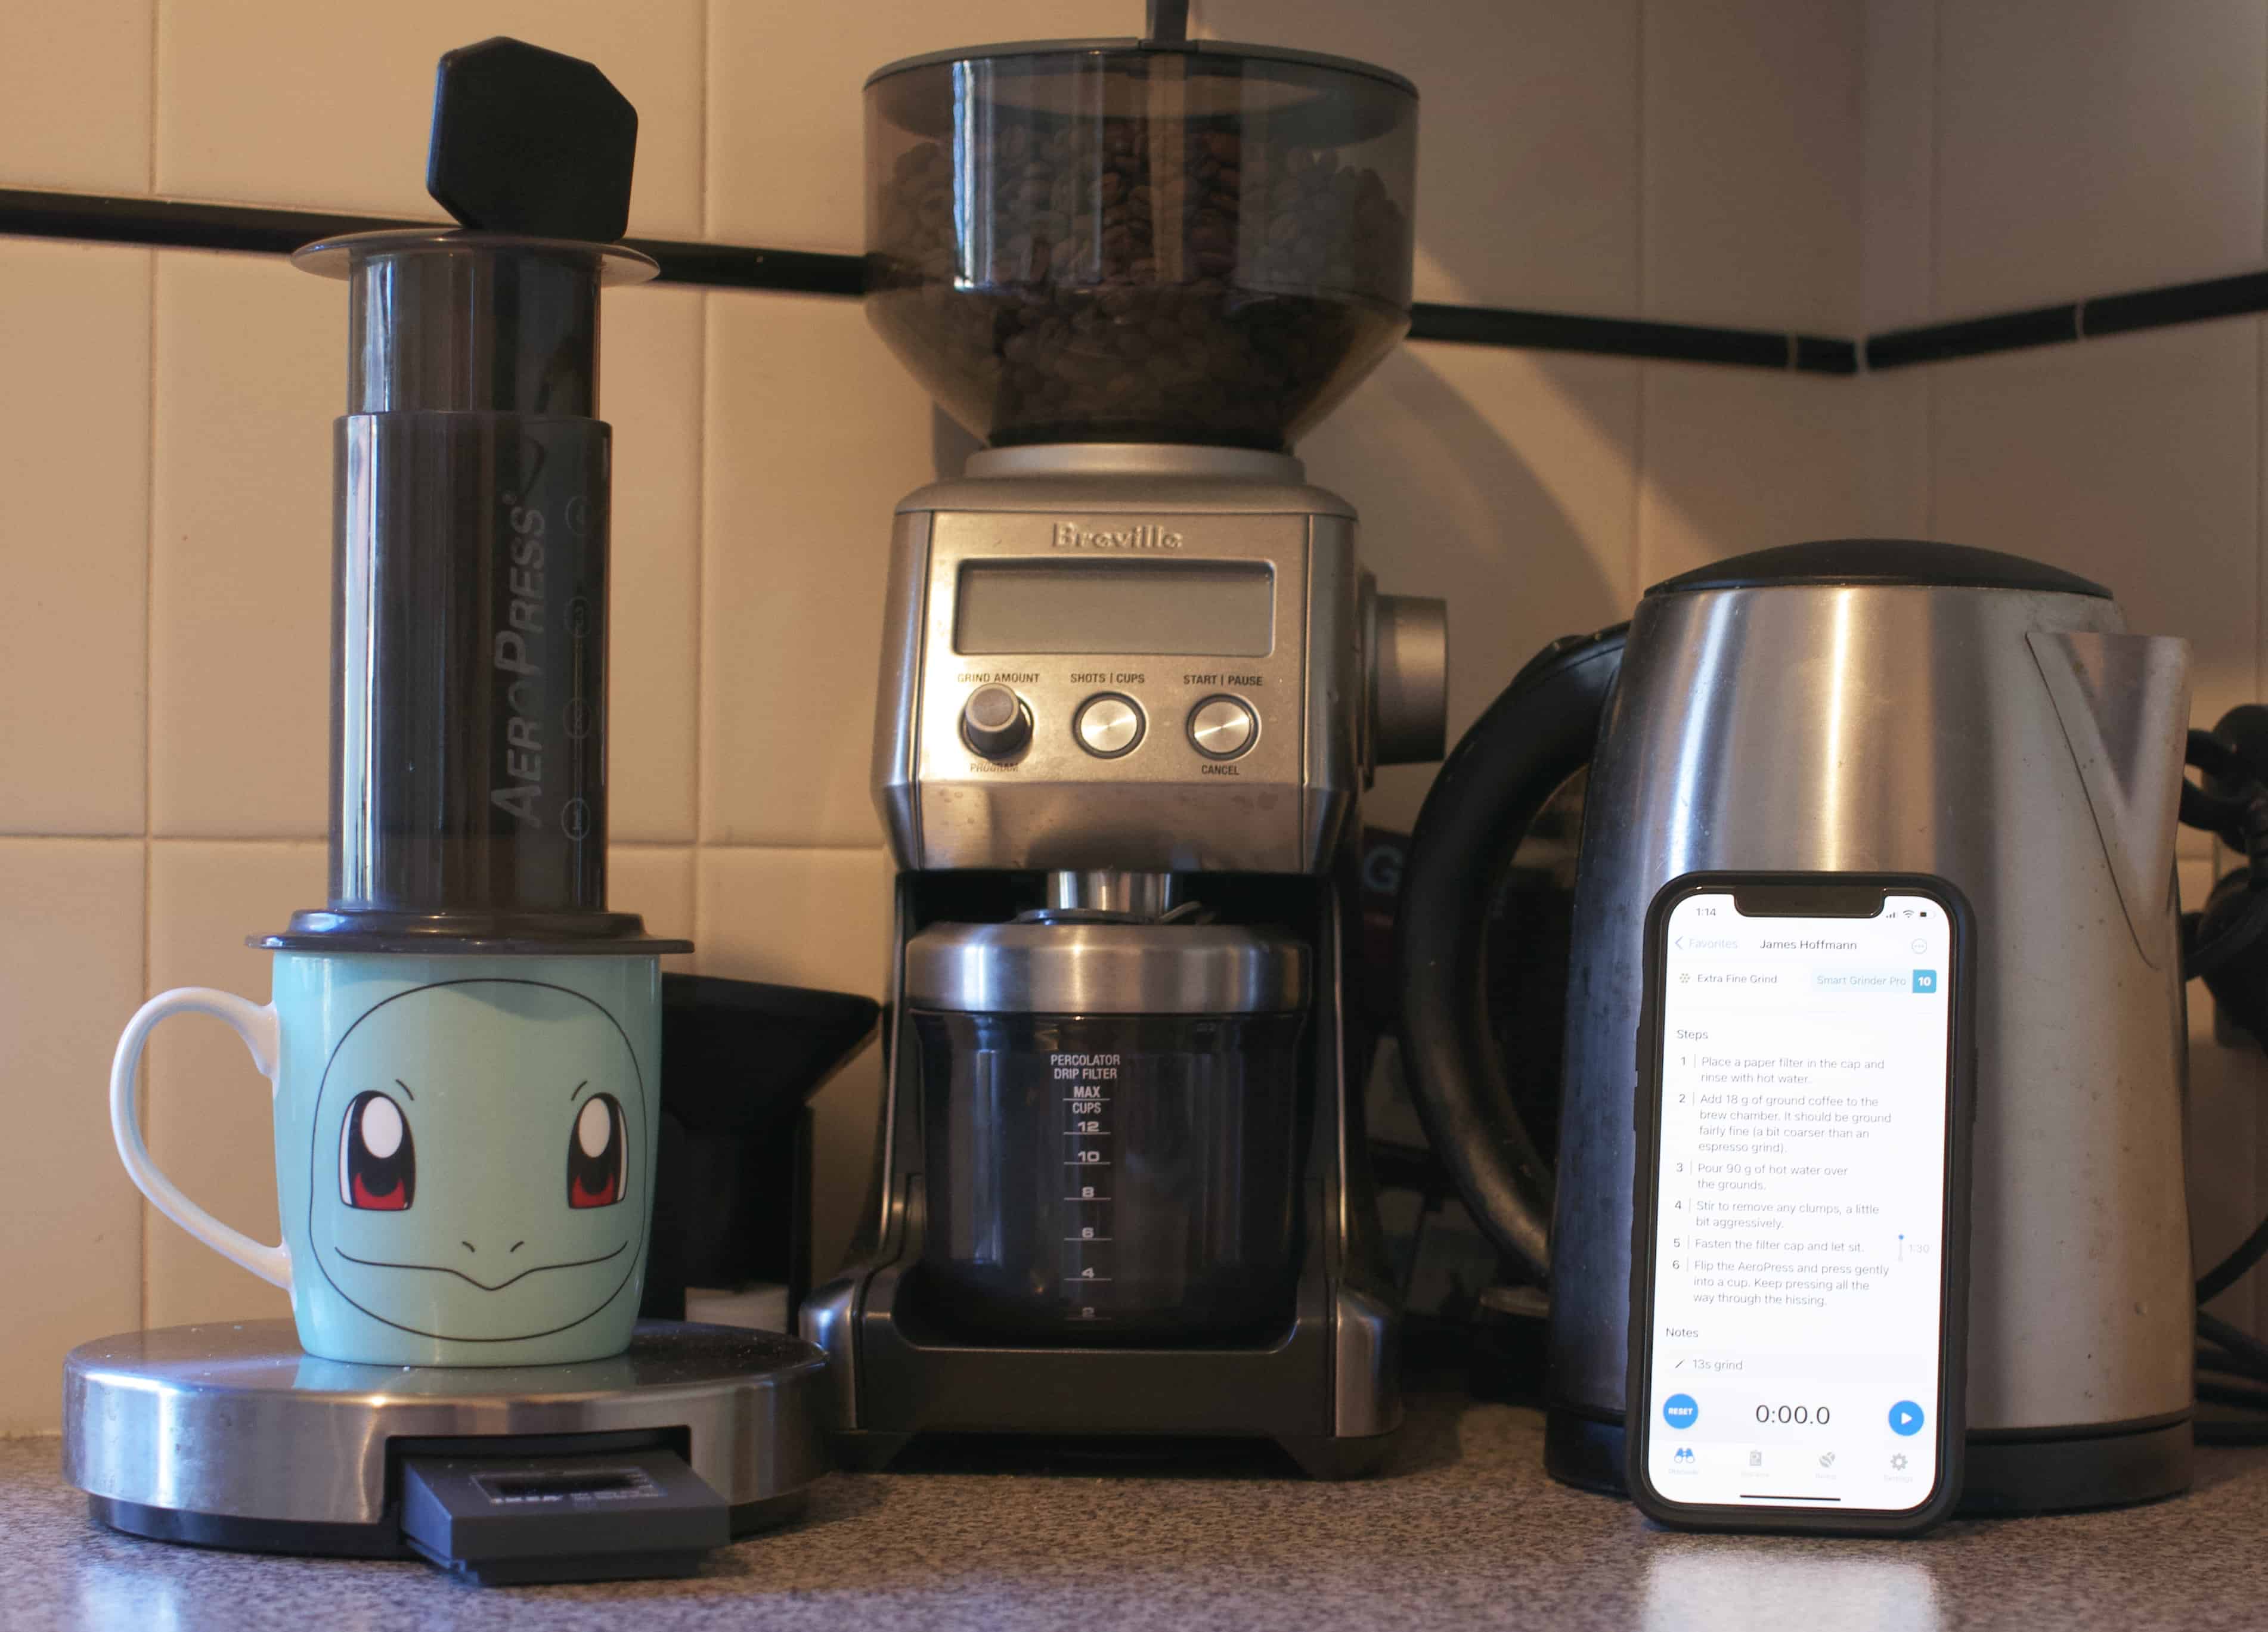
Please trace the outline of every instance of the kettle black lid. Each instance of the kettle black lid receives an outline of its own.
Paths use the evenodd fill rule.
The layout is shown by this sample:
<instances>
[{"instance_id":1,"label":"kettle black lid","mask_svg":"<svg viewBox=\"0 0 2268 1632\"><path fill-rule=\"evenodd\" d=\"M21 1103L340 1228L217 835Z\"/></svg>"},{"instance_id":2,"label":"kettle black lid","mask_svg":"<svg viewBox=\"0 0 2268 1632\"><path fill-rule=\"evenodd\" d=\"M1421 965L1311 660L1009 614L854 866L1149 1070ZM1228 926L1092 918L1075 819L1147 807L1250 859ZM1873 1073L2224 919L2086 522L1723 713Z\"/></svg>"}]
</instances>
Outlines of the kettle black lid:
<instances>
[{"instance_id":1,"label":"kettle black lid","mask_svg":"<svg viewBox=\"0 0 2268 1632\"><path fill-rule=\"evenodd\" d=\"M2072 573L2013 555L1937 541L1877 539L1838 539L1791 544L1728 558L1660 582L1644 592L1647 597L1681 592L1779 586L1839 585L1987 588L2076 594L2110 599L2110 590Z\"/></svg>"}]
</instances>

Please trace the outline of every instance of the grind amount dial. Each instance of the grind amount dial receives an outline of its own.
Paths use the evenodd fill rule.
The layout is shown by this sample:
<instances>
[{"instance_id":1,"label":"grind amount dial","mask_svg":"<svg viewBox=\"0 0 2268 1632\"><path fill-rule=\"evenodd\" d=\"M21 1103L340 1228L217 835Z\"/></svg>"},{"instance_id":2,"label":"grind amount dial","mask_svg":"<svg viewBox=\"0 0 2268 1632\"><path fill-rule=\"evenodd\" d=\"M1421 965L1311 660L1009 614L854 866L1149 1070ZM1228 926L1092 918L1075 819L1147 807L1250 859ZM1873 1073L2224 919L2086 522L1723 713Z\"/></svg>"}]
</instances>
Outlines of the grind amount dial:
<instances>
[{"instance_id":1,"label":"grind amount dial","mask_svg":"<svg viewBox=\"0 0 2268 1632\"><path fill-rule=\"evenodd\" d=\"M971 694L962 708L961 731L970 748L989 760L1002 761L1013 758L1029 744L1032 734L1031 716L1015 692L1002 684L986 684Z\"/></svg>"}]
</instances>

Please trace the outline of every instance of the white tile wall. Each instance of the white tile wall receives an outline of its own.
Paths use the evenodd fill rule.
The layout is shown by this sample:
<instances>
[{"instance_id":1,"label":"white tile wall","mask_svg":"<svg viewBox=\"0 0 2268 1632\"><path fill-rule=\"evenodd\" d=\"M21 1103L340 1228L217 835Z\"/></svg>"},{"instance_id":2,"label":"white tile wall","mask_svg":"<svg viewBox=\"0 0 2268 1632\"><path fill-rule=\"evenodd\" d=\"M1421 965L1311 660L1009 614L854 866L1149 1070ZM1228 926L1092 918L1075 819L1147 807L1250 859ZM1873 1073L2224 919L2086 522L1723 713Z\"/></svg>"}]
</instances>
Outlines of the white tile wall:
<instances>
[{"instance_id":1,"label":"white tile wall","mask_svg":"<svg viewBox=\"0 0 2268 1632\"><path fill-rule=\"evenodd\" d=\"M140 999L143 981L144 856L140 840L0 839L0 1060L9 1126L9 1183L0 1190L0 1283L11 1300L4 1338L0 1338L0 1434L51 1430L58 1418L61 1357L71 1345L137 1324L143 1275L139 1200L112 1151L105 1084L115 1033Z\"/></svg>"},{"instance_id":2,"label":"white tile wall","mask_svg":"<svg viewBox=\"0 0 2268 1632\"><path fill-rule=\"evenodd\" d=\"M0 1431L53 1424L55 1364L68 1343L131 1323L272 1308L269 1294L139 1209L110 1151L100 1086L115 1032L146 990L195 979L261 995L267 970L241 937L319 898L332 418L343 401L339 291L267 259L0 241L0 1082L55 1085L26 1100L43 1157L31 1185L0 1200L0 1284L32 1286L34 1317L0 1342ZM1838 332L2260 263L2268 51L2254 7L2198 3L2191 28L2146 28L2140 0L1827 0L1446 1L1421 10L1201 0L1199 30L1374 57L1421 80L1420 298ZM1719 555L1826 533L1935 533L2064 560L2117 585L2139 625L2190 634L2206 676L2199 717L2260 687L2260 326L2238 322L1851 381L1422 343L1401 350L1300 450L1316 479L1356 500L1385 587L1453 598L1452 728L1462 728L1543 640L1620 617L1643 583ZM700 945L701 970L879 992L889 907L887 867L865 791L877 620L892 501L967 452L844 301L652 288L608 297L603 408L616 429L612 898ZM969 40L1134 32L1133 0L889 0L822 11L714 0L608 7L589 0L413 0L373 14L262 0L229 6L93 0L10 24L0 55L0 182L429 215L421 166L433 55L499 29L599 59L642 109L637 232L849 252L860 244L859 80L890 57ZM153 1049L151 1136L209 1205L264 1235L274 1205L260 1086L225 1035L182 1026ZM2268 1174L2246 1114L2260 1062L2198 1051L2200 1250L2247 1228ZM863 1200L878 1084L871 1052L820 1094L819 1268L830 1267ZM1430 773L1383 776L1372 818L1410 820ZM1992 111L1996 74L2021 116ZM91 110L65 139L56 109Z\"/></svg>"},{"instance_id":3,"label":"white tile wall","mask_svg":"<svg viewBox=\"0 0 2268 1632\"><path fill-rule=\"evenodd\" d=\"M700 524L705 297L698 290L648 284L608 295L601 323L600 412L612 426L613 517L610 544L608 810L611 839L619 842L688 843L696 835L699 656Z\"/></svg>"},{"instance_id":4,"label":"white tile wall","mask_svg":"<svg viewBox=\"0 0 2268 1632\"><path fill-rule=\"evenodd\" d=\"M1645 366L1644 479L1638 506L1638 580L1646 585L1729 553L1813 539L1851 536L1867 531L1867 395L1840 378L1650 363Z\"/></svg>"},{"instance_id":5,"label":"white tile wall","mask_svg":"<svg viewBox=\"0 0 2268 1632\"><path fill-rule=\"evenodd\" d=\"M1868 378L1860 383L1865 467L1862 474L1861 531L1871 537L1921 539L1932 537L1929 435L1932 373L1918 369Z\"/></svg>"},{"instance_id":6,"label":"white tile wall","mask_svg":"<svg viewBox=\"0 0 2268 1632\"><path fill-rule=\"evenodd\" d=\"M2268 175L2268 10L2250 0L2189 0L2170 8L2145 0L1937 0L1935 315L1942 320L2255 268L2264 261L2264 180Z\"/></svg>"},{"instance_id":7,"label":"white tile wall","mask_svg":"<svg viewBox=\"0 0 2268 1632\"><path fill-rule=\"evenodd\" d=\"M983 0L983 4L937 4L935 0L870 0L829 7L779 5L755 0L717 0L710 6L707 80L709 129L707 184L708 232L725 241L853 254L864 247L862 82L873 70L905 56L984 42L1128 36L1141 32L1144 9L1134 0Z\"/></svg>"},{"instance_id":8,"label":"white tile wall","mask_svg":"<svg viewBox=\"0 0 2268 1632\"><path fill-rule=\"evenodd\" d=\"M1668 320L1839 334L1854 333L1858 320L1859 83L1863 24L1859 5L1792 4L1787 0L1646 0L1643 22L1642 201L1642 293L1644 315Z\"/></svg>"},{"instance_id":9,"label":"white tile wall","mask_svg":"<svg viewBox=\"0 0 2268 1632\"><path fill-rule=\"evenodd\" d=\"M0 601L0 832L41 834L140 834L144 824L146 555L148 550L151 256L144 251L0 240L0 553L9 588Z\"/></svg>"},{"instance_id":10,"label":"white tile wall","mask_svg":"<svg viewBox=\"0 0 2268 1632\"><path fill-rule=\"evenodd\" d=\"M2194 718L2207 724L2235 702L2255 699L2261 640L2260 352L2256 320L2237 319L1977 359L1934 371L1931 479L1937 535L2048 560L2107 584L2117 596L2134 629L2185 635L2194 649Z\"/></svg>"},{"instance_id":11,"label":"white tile wall","mask_svg":"<svg viewBox=\"0 0 2268 1632\"><path fill-rule=\"evenodd\" d=\"M608 901L611 908L642 915L648 933L656 937L682 939L696 939L697 918L696 853L691 846L615 845L609 852ZM673 954L663 959L664 970L691 972L696 961L691 954Z\"/></svg>"},{"instance_id":12,"label":"white tile wall","mask_svg":"<svg viewBox=\"0 0 2268 1632\"><path fill-rule=\"evenodd\" d=\"M1937 9L1933 0L1863 0L1859 314L1864 332L1873 334L1931 320L1934 238L1933 216L1936 115Z\"/></svg>"},{"instance_id":13,"label":"white tile wall","mask_svg":"<svg viewBox=\"0 0 2268 1632\"><path fill-rule=\"evenodd\" d=\"M70 4L22 4L11 7L0 33L0 185L137 195L150 190L151 40L155 0L75 0Z\"/></svg>"},{"instance_id":14,"label":"white tile wall","mask_svg":"<svg viewBox=\"0 0 2268 1632\"><path fill-rule=\"evenodd\" d=\"M1406 76L1421 90L1415 284L1418 300L1628 316L1638 309L1638 0L1428 0L1422 5L1318 6L1305 0L1206 0L1195 9L1198 33L1216 39L1292 45L1378 63Z\"/></svg>"},{"instance_id":15,"label":"white tile wall","mask_svg":"<svg viewBox=\"0 0 2268 1632\"><path fill-rule=\"evenodd\" d=\"M436 60L444 50L503 33L597 62L639 112L637 180L630 221L634 235L690 239L701 235L704 91L701 0L391 0L385 6L344 8L286 0L159 0L156 32L155 187L161 195L428 217L442 213L423 191ZM776 62L762 77L772 85L796 83Z\"/></svg>"},{"instance_id":16,"label":"white tile wall","mask_svg":"<svg viewBox=\"0 0 2268 1632\"><path fill-rule=\"evenodd\" d=\"M701 838L710 843L874 847L882 838L868 791L880 621L895 500L939 474L932 452L934 409L872 332L856 304L825 297L711 295L705 428L716 456L705 469Z\"/></svg>"},{"instance_id":17,"label":"white tile wall","mask_svg":"<svg viewBox=\"0 0 2268 1632\"><path fill-rule=\"evenodd\" d=\"M166 252L157 254L151 557L151 820L152 832L169 837L320 837L326 831L331 563L332 422L346 407L344 284L298 271L280 257Z\"/></svg>"},{"instance_id":18,"label":"white tile wall","mask_svg":"<svg viewBox=\"0 0 2268 1632\"><path fill-rule=\"evenodd\" d=\"M1393 355L1300 449L1314 479L1351 498L1361 514L1360 551L1385 592L1447 596L1450 604L1450 740L1455 740L1533 652L1555 637L1601 627L1624 616L1635 592L1635 515L1639 365L1634 362L1416 342ZM1384 767L1363 810L1366 822L1405 830L1413 824L1432 776L1432 767Z\"/></svg>"}]
</instances>

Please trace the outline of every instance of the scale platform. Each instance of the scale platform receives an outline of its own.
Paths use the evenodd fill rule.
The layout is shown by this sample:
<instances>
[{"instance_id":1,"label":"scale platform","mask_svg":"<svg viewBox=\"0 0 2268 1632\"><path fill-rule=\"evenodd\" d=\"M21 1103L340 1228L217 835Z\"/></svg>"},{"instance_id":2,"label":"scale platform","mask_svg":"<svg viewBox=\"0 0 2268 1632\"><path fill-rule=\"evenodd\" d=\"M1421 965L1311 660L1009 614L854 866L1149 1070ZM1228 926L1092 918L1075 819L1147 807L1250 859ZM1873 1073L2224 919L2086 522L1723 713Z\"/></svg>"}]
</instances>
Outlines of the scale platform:
<instances>
[{"instance_id":1,"label":"scale platform","mask_svg":"<svg viewBox=\"0 0 2268 1632\"><path fill-rule=\"evenodd\" d=\"M625 1355L579 1364L517 1368L401 1368L334 1363L305 1355L288 1320L173 1327L119 1335L78 1346L64 1363L63 1474L88 1496L91 1516L115 1530L156 1540L252 1551L364 1557L418 1557L486 1584L689 1575L707 1549L798 1517L828 1462L814 1417L824 1356L811 1344L776 1333L671 1322L641 1322Z\"/></svg>"}]
</instances>

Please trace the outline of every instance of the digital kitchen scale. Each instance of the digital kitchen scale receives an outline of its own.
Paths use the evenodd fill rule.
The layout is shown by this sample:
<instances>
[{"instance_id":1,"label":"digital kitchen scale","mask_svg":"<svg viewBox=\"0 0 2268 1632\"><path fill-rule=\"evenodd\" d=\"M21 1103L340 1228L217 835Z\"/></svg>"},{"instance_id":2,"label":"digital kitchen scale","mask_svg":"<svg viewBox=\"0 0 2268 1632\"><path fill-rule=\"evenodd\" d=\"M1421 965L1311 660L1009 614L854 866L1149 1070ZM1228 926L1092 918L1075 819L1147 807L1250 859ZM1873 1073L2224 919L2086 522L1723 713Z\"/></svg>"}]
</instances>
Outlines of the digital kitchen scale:
<instances>
[{"instance_id":1,"label":"digital kitchen scale","mask_svg":"<svg viewBox=\"0 0 2268 1632\"><path fill-rule=\"evenodd\" d=\"M287 1320L166 1328L98 1340L72 1350L64 1367L63 1476L88 1494L91 1516L122 1533L162 1540L258 1552L380 1558L419 1557L487 1585L692 1574L704 1551L797 1518L827 1461L813 1413L824 1356L811 1344L776 1333L670 1322L642 1322L627 1354L598 1362L526 1368L395 1368L326 1361L305 1355Z\"/></svg>"}]
</instances>

